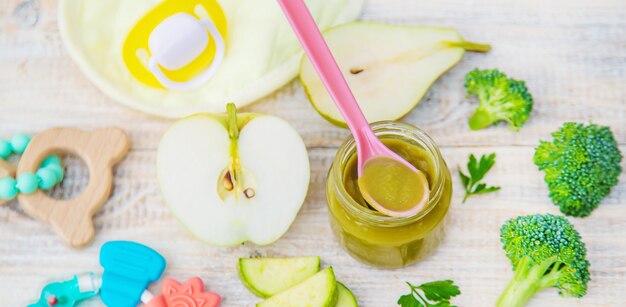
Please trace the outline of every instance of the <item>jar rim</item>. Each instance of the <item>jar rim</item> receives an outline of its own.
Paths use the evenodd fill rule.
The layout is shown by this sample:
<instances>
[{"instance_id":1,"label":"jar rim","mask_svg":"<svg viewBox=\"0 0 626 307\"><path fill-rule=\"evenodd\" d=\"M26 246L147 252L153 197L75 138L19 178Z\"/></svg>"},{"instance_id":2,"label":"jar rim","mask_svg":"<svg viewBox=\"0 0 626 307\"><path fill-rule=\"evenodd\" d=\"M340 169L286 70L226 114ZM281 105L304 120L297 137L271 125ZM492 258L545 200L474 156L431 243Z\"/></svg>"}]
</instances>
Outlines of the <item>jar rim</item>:
<instances>
[{"instance_id":1,"label":"jar rim","mask_svg":"<svg viewBox=\"0 0 626 307\"><path fill-rule=\"evenodd\" d=\"M371 128L378 137L393 136L400 136L420 146L432 156L434 173L432 186L429 194L429 203L427 207L416 214L408 217L392 217L367 208L363 206L353 199L346 189L343 183L345 167L352 156L356 154L356 145L352 134L340 145L331 167L331 171L329 175L333 177L334 182L335 196L338 198L340 205L357 217L375 225L390 227L396 227L413 223L424 217L432 210L442 197L445 163L437 145L432 138L419 128L409 124L391 121L380 121L371 124Z\"/></svg>"}]
</instances>

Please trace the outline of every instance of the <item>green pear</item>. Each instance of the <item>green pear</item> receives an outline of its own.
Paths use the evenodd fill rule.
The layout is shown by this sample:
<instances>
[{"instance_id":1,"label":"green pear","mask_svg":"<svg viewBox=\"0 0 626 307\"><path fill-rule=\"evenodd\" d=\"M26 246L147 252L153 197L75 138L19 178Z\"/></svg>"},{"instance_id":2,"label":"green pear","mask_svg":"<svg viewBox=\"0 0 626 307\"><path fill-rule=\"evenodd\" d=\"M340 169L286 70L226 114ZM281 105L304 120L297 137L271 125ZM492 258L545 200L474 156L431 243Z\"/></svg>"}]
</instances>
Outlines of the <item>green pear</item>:
<instances>
[{"instance_id":1,"label":"green pear","mask_svg":"<svg viewBox=\"0 0 626 307\"><path fill-rule=\"evenodd\" d=\"M251 113L237 114L234 104L228 104L228 115L198 114L177 121L167 130L160 143L157 155L157 175L164 201L179 220L196 237L212 245L231 246L247 241L260 245L269 244L279 239L288 229L294 220L307 194L310 176L310 167L306 147L297 132L285 121L277 117Z\"/></svg>"},{"instance_id":2,"label":"green pear","mask_svg":"<svg viewBox=\"0 0 626 307\"><path fill-rule=\"evenodd\" d=\"M465 41L455 29L435 27L391 25L369 22L353 22L334 27L324 32L324 36L365 116L370 123L383 120L396 120L404 116L416 106L433 83L443 74L459 62L465 51L487 52L491 46ZM321 115L335 125L347 127L343 119L308 58L304 56L300 70L300 78L311 103Z\"/></svg>"}]
</instances>

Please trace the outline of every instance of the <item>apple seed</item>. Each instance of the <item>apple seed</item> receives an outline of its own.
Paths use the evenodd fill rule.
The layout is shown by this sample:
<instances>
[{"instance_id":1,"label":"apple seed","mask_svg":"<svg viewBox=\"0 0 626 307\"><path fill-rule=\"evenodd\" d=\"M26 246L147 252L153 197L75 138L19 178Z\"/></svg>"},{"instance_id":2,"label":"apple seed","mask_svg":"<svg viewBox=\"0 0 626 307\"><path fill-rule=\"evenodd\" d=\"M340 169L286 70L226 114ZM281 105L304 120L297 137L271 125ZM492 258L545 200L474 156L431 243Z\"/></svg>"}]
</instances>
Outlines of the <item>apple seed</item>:
<instances>
[{"instance_id":1,"label":"apple seed","mask_svg":"<svg viewBox=\"0 0 626 307\"><path fill-rule=\"evenodd\" d=\"M230 171L227 171L224 176L223 181L223 186L226 191L232 191L234 187L231 176Z\"/></svg>"},{"instance_id":2,"label":"apple seed","mask_svg":"<svg viewBox=\"0 0 626 307\"><path fill-rule=\"evenodd\" d=\"M356 75L364 71L366 69L362 68L351 68L350 71L351 74Z\"/></svg>"},{"instance_id":3,"label":"apple seed","mask_svg":"<svg viewBox=\"0 0 626 307\"><path fill-rule=\"evenodd\" d=\"M243 192L246 197L246 198L250 199L254 197L256 194L254 190L255 189L250 188L246 188Z\"/></svg>"}]
</instances>

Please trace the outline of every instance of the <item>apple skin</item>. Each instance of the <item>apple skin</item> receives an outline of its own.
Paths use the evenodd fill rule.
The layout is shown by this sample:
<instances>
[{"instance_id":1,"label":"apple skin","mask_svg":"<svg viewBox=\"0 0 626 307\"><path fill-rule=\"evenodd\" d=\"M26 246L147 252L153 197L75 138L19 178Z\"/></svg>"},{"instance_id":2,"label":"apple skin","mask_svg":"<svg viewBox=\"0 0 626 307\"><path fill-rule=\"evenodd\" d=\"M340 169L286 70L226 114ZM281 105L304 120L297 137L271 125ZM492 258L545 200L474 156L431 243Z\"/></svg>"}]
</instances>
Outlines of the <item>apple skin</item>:
<instances>
[{"instance_id":1,"label":"apple skin","mask_svg":"<svg viewBox=\"0 0 626 307\"><path fill-rule=\"evenodd\" d=\"M238 137L232 142L232 134L229 135L229 120L233 115L216 115L204 113L190 116L174 123L162 137L157 156L157 174L163 199L178 220L197 238L212 245L221 246L235 246L247 241L260 245L266 245L275 242L289 229L306 197L310 178L310 168L307 150L300 136L285 120L272 116L250 113L236 114ZM241 162L243 189L249 185L254 187L255 195L251 199L241 193L223 196L218 191L223 183L223 171L231 164L233 147L237 149L237 161Z\"/></svg>"}]
</instances>

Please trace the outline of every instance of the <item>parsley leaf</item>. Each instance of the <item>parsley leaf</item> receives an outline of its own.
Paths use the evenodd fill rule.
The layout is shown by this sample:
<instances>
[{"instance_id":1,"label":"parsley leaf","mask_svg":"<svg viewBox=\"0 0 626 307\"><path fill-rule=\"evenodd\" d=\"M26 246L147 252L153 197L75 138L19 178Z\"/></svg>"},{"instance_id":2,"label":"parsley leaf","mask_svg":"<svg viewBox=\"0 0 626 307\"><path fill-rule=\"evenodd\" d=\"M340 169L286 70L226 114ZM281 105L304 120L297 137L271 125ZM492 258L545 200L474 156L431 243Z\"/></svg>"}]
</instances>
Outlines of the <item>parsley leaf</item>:
<instances>
[{"instance_id":1,"label":"parsley leaf","mask_svg":"<svg viewBox=\"0 0 626 307\"><path fill-rule=\"evenodd\" d=\"M411 293L401 296L397 302L400 306L405 307L423 307L424 305L417 300L413 294L414 293Z\"/></svg>"},{"instance_id":2,"label":"parsley leaf","mask_svg":"<svg viewBox=\"0 0 626 307\"><path fill-rule=\"evenodd\" d=\"M437 281L425 283L415 288L421 289L424 293L427 299L433 301L437 301L450 300L451 298L460 294L459 288L453 284L453 281L449 280L442 281Z\"/></svg>"},{"instance_id":3,"label":"parsley leaf","mask_svg":"<svg viewBox=\"0 0 626 307\"><path fill-rule=\"evenodd\" d=\"M425 283L416 287L407 281L407 285L411 288L411 292L400 297L397 302L401 307L454 307L449 302L451 298L460 294L459 288L450 280L446 280L442 281L437 281Z\"/></svg>"},{"instance_id":4,"label":"parsley leaf","mask_svg":"<svg viewBox=\"0 0 626 307\"><path fill-rule=\"evenodd\" d=\"M466 193L463 199L464 204L469 196L474 195L484 194L500 190L500 186L488 186L484 183L480 182L486 174L495 164L495 153L488 155L482 155L479 161L475 156L471 154L467 165L469 176L462 172L459 166L459 174Z\"/></svg>"}]
</instances>

